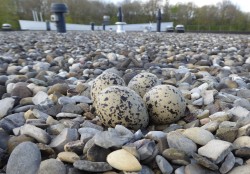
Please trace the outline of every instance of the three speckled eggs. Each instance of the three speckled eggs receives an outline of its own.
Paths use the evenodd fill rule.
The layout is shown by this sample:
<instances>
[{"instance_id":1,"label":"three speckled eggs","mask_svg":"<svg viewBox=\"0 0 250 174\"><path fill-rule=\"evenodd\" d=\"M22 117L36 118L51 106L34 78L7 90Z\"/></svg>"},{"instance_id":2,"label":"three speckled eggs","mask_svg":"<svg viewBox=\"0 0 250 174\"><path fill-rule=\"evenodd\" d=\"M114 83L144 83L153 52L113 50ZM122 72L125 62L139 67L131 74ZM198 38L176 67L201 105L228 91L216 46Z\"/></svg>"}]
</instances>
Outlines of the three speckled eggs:
<instances>
[{"instance_id":1,"label":"three speckled eggs","mask_svg":"<svg viewBox=\"0 0 250 174\"><path fill-rule=\"evenodd\" d=\"M118 124L120 124L126 127L136 130L146 127L150 121L156 124L165 124L172 123L180 119L184 114L186 106L186 102L179 89L173 86L167 85L161 85L160 81L157 76L151 73L144 72L139 74L133 77L126 88L125 83L122 78L117 75L113 73L104 73L99 76L95 79L91 88L91 97L95 104L96 112L100 118L100 120L105 126L109 126L113 127Z\"/></svg>"}]
</instances>

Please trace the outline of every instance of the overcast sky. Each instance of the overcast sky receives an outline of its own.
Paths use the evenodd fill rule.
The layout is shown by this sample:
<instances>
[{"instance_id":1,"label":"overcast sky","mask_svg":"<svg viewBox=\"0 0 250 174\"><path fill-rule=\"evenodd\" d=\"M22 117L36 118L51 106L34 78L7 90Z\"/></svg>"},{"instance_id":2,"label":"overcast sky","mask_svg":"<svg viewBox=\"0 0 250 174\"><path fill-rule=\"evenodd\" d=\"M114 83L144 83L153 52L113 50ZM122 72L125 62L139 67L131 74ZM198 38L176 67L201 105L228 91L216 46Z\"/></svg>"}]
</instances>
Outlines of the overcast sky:
<instances>
[{"instance_id":1,"label":"overcast sky","mask_svg":"<svg viewBox=\"0 0 250 174\"><path fill-rule=\"evenodd\" d=\"M222 0L169 0L170 4L176 4L178 2L186 2L184 3L188 2L192 2L196 4L197 6L210 5L215 5L219 2L222 2ZM240 9L245 12L250 12L250 0L231 0L232 3L238 6L239 6Z\"/></svg>"},{"instance_id":2,"label":"overcast sky","mask_svg":"<svg viewBox=\"0 0 250 174\"><path fill-rule=\"evenodd\" d=\"M222 0L169 0L170 4L174 5L175 4L181 2L181 3L192 2L196 4L197 6L210 5L215 5L219 2L222 2ZM232 3L237 5L242 11L246 12L250 12L250 0L231 0ZM105 1L109 2L113 2L115 3L123 1L121 0L105 0ZM142 2L147 0L139 0L142 1Z\"/></svg>"}]
</instances>

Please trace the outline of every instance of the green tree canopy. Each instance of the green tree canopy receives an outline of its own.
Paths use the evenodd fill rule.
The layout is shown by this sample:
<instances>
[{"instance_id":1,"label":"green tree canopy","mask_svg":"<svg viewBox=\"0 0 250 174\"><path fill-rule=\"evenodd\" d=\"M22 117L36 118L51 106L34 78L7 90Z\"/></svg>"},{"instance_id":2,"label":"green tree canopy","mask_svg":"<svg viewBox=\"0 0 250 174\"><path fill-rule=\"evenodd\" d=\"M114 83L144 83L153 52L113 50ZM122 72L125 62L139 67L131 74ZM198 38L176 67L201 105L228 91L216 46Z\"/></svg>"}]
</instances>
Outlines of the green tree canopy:
<instances>
[{"instance_id":1,"label":"green tree canopy","mask_svg":"<svg viewBox=\"0 0 250 174\"><path fill-rule=\"evenodd\" d=\"M49 20L51 15L50 10L51 3L56 2L66 3L69 9L69 13L65 15L67 23L86 24L93 22L98 25L102 24L104 15L110 16L110 23L113 24L117 21L118 6L121 6L124 16L124 21L128 23L141 23L156 22L156 12L159 7L162 11L163 21L168 22L174 22L176 24L185 24L189 30L201 29L206 30L220 30L222 26L226 26L227 30L236 31L250 31L250 13L245 13L240 10L238 6L234 4L229 0L223 0L216 5L208 5L200 7L197 6L193 3L179 3L175 5L170 5L169 2L163 3L163 0L148 0L144 1L138 0L123 0L120 4L115 4L111 2L105 3L100 0L26 0L1 0L0 11L0 24L7 23L12 24L14 28L18 28L18 20L22 19L25 20L33 20L32 10L36 10L40 16L40 12L44 20Z\"/></svg>"}]
</instances>

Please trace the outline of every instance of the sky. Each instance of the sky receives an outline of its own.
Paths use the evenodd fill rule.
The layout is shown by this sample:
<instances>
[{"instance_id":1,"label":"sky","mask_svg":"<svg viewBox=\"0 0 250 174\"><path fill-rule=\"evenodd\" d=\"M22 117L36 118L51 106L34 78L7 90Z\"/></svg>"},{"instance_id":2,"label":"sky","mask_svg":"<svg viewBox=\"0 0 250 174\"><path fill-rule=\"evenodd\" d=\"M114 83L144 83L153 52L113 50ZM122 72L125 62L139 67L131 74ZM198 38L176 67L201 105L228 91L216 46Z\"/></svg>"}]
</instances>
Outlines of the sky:
<instances>
[{"instance_id":1,"label":"sky","mask_svg":"<svg viewBox=\"0 0 250 174\"><path fill-rule=\"evenodd\" d=\"M219 2L222 2L222 0L169 0L169 1L171 5L175 5L177 3L181 3L179 2L183 3L192 2L198 6L201 7L199 6L208 5L215 5ZM250 0L231 0L232 3L236 5L244 12L250 12ZM117 3L123 1L121 0L104 0L108 2L112 2ZM142 2L147 0L141 0Z\"/></svg>"},{"instance_id":2,"label":"sky","mask_svg":"<svg viewBox=\"0 0 250 174\"><path fill-rule=\"evenodd\" d=\"M222 2L222 0L169 0L170 4L176 4L177 2L181 2L185 3L188 2L192 2L198 6L201 7L199 6L208 5L215 5L219 2ZM250 0L231 0L231 2L239 7L242 11L246 12L250 12Z\"/></svg>"}]
</instances>

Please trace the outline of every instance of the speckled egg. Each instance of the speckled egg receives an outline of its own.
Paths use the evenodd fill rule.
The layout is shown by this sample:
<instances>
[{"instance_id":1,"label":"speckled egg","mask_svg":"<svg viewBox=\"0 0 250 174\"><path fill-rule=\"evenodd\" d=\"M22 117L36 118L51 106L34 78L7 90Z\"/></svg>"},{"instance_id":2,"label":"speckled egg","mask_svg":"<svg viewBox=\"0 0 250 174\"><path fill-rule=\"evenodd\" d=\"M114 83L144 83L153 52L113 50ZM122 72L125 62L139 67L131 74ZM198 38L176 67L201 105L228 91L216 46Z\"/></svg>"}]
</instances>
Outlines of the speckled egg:
<instances>
[{"instance_id":1,"label":"speckled egg","mask_svg":"<svg viewBox=\"0 0 250 174\"><path fill-rule=\"evenodd\" d=\"M173 86L169 85L159 85L154 87L144 95L143 99L146 105L149 114L150 120L151 120L156 124L165 124L172 123L180 119L184 114L186 107L186 102L180 90Z\"/></svg>"},{"instance_id":2,"label":"speckled egg","mask_svg":"<svg viewBox=\"0 0 250 174\"><path fill-rule=\"evenodd\" d=\"M161 83L157 76L151 73L145 72L138 74L131 79L128 85L128 87L137 92L142 98L146 92L147 92L153 87L161 84Z\"/></svg>"},{"instance_id":3,"label":"speckled egg","mask_svg":"<svg viewBox=\"0 0 250 174\"><path fill-rule=\"evenodd\" d=\"M101 91L99 95L97 96L96 111L99 116L101 121L104 125L114 127L118 124L122 125L128 128L130 128L136 130L147 126L149 121L149 118L148 113L142 98L134 91L127 87L121 86L110 86Z\"/></svg>"},{"instance_id":4,"label":"speckled egg","mask_svg":"<svg viewBox=\"0 0 250 174\"><path fill-rule=\"evenodd\" d=\"M107 87L115 85L118 85L125 86L125 82L124 81L121 77L114 73L109 72L105 72L98 76L96 78L91 86L91 99L94 101L94 105L96 102L96 98L99 93L104 89Z\"/></svg>"}]
</instances>

